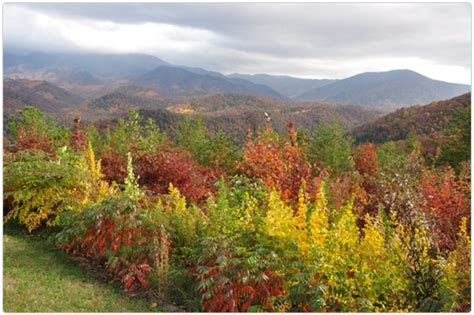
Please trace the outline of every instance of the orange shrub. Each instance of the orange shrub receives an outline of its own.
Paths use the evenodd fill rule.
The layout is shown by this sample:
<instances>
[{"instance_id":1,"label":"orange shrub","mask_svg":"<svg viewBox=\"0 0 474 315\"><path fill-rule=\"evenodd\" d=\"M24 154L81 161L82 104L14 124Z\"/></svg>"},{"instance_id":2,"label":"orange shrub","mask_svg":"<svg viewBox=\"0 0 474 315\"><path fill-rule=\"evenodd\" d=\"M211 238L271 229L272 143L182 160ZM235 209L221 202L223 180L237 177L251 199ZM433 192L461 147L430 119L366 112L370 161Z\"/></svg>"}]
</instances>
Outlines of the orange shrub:
<instances>
[{"instance_id":1,"label":"orange shrub","mask_svg":"<svg viewBox=\"0 0 474 315\"><path fill-rule=\"evenodd\" d=\"M289 124L290 138L282 142L271 138L272 131L270 126L264 133L259 134L256 141L252 141L250 133L243 155L243 160L238 167L241 172L250 177L254 177L261 178L267 186L275 188L281 195L284 200L291 199L296 200L297 198L299 189L303 182L311 183L312 167L308 162L300 147L296 144L296 133L291 124Z\"/></svg>"}]
</instances>

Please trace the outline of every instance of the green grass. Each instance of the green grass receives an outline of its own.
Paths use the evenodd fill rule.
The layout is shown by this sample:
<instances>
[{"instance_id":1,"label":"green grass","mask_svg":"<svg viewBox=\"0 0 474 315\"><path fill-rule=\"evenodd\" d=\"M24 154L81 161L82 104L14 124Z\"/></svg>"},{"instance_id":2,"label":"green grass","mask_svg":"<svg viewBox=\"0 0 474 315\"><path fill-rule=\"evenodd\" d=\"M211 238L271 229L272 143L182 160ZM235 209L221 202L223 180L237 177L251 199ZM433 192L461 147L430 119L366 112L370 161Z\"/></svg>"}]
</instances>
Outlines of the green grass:
<instances>
[{"instance_id":1,"label":"green grass","mask_svg":"<svg viewBox=\"0 0 474 315\"><path fill-rule=\"evenodd\" d=\"M21 231L4 227L3 249L4 253L3 298L4 304L2 309L6 312L147 312L151 311L146 301L129 296L115 284L108 284L81 270L78 264L62 252L53 248L52 245L37 236L26 235Z\"/></svg>"}]
</instances>

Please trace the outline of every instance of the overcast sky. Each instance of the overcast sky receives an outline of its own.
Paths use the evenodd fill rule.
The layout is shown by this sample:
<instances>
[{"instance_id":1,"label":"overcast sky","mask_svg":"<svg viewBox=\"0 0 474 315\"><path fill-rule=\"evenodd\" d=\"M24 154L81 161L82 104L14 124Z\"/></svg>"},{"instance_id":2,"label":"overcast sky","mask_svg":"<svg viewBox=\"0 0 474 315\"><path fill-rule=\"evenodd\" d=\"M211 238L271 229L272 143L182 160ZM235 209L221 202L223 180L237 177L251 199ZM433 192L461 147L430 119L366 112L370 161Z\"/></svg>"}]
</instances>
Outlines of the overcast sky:
<instances>
[{"instance_id":1,"label":"overcast sky","mask_svg":"<svg viewBox=\"0 0 474 315\"><path fill-rule=\"evenodd\" d=\"M86 4L4 4L4 47L8 49L20 49L53 52L82 52L143 53L153 55L175 64L200 67L225 73L258 73L279 74L312 78L342 78L366 71L382 71L394 69L411 69L435 79L471 84L471 9L468 3L401 3L397 4L317 3L240 3L206 4L180 3L170 4Z\"/></svg>"}]
</instances>

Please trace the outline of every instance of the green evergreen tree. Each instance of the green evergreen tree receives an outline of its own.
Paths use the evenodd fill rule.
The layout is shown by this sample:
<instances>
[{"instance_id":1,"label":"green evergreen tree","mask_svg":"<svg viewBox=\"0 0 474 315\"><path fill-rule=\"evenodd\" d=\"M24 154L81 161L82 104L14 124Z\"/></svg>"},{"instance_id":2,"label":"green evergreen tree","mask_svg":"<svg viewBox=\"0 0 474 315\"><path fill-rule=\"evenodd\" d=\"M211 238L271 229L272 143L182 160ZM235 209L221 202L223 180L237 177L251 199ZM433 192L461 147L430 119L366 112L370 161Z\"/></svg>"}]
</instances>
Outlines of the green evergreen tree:
<instances>
[{"instance_id":1,"label":"green evergreen tree","mask_svg":"<svg viewBox=\"0 0 474 315\"><path fill-rule=\"evenodd\" d=\"M354 164L351 154L352 139L347 136L339 124L336 123L331 125L320 124L315 130L310 140L309 141L307 150L309 158L311 162L319 162L323 164L323 166L330 168L334 174L338 174L353 168Z\"/></svg>"},{"instance_id":2,"label":"green evergreen tree","mask_svg":"<svg viewBox=\"0 0 474 315\"><path fill-rule=\"evenodd\" d=\"M209 162L208 159L209 153L207 152L209 148L209 143L210 141L207 136L208 132L205 124L201 116L196 119L192 119L187 117L176 127L176 141L178 145L190 152L197 161L202 164L206 164Z\"/></svg>"}]
</instances>

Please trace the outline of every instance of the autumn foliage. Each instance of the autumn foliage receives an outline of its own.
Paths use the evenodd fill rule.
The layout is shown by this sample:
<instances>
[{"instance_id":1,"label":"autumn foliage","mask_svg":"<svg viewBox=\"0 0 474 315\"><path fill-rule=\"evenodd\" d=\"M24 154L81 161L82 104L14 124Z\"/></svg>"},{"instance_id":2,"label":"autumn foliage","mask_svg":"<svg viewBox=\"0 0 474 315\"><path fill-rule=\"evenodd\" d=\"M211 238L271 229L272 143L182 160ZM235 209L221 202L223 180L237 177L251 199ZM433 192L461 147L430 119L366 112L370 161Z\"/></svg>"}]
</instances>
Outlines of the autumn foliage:
<instances>
[{"instance_id":1,"label":"autumn foliage","mask_svg":"<svg viewBox=\"0 0 474 315\"><path fill-rule=\"evenodd\" d=\"M85 131L80 122L80 118L76 118L74 121L74 127L71 134L71 142L74 149L74 150L79 151L83 150L86 148L87 140L87 136Z\"/></svg>"},{"instance_id":2,"label":"autumn foliage","mask_svg":"<svg viewBox=\"0 0 474 315\"><path fill-rule=\"evenodd\" d=\"M289 122L287 135L276 134L269 123L265 130L249 135L246 145L239 152L226 134L210 134L203 121L193 122L188 120L178 127L176 138L161 132L156 124L133 112L113 126L99 132L77 122L71 131L33 108L26 108L19 118L9 124L7 138L9 143L4 150L4 198L7 202L5 222L16 221L30 233L46 229L57 247L70 253L88 258L119 279L126 291L145 292L164 300L182 305L189 311L227 312L422 312L470 311L470 277L470 164L463 153L443 164L425 156L415 136L402 143L362 144L356 147L340 126L318 126L308 139Z\"/></svg>"},{"instance_id":3,"label":"autumn foliage","mask_svg":"<svg viewBox=\"0 0 474 315\"><path fill-rule=\"evenodd\" d=\"M123 183L125 179L127 174L126 165L126 158L118 153L112 149L107 149L101 156L102 166L102 170L104 174L104 179L110 183L114 182L119 183Z\"/></svg>"},{"instance_id":4,"label":"autumn foliage","mask_svg":"<svg viewBox=\"0 0 474 315\"><path fill-rule=\"evenodd\" d=\"M31 132L27 132L24 127L20 127L16 136L15 141L15 145L11 149L11 151L16 152L24 150L33 149L40 150L47 153L52 154L55 152L51 144L51 141L47 135L43 134L36 134Z\"/></svg>"},{"instance_id":5,"label":"autumn foliage","mask_svg":"<svg viewBox=\"0 0 474 315\"><path fill-rule=\"evenodd\" d=\"M247 312L252 305L261 305L263 310L268 311L276 311L271 300L283 296L285 291L284 279L269 270L262 271L262 280L259 281L253 277L250 281L244 282L242 280L249 271L243 270L238 270L242 268L238 266L210 266L205 269L200 267L201 272L197 277L197 281L201 282L212 281L213 285L209 287L204 287L199 290L199 295L210 298L204 298L203 305L204 310L210 312ZM231 282L225 280L232 276Z\"/></svg>"},{"instance_id":6,"label":"autumn foliage","mask_svg":"<svg viewBox=\"0 0 474 315\"><path fill-rule=\"evenodd\" d=\"M432 171L426 170L423 175L420 185L420 190L423 196L423 203L421 209L430 216L434 224L434 229L439 239L439 246L443 249L453 250L455 246L458 228L463 217L469 216L470 212L470 184L469 177L461 176L457 177L450 167L445 170Z\"/></svg>"},{"instance_id":7,"label":"autumn foliage","mask_svg":"<svg viewBox=\"0 0 474 315\"><path fill-rule=\"evenodd\" d=\"M281 193L284 199L296 199L298 191L303 181L311 182L312 169L301 149L296 142L296 134L292 124L289 125L290 138L282 141L272 140L272 131L269 126L265 131L258 134L256 141L252 140L252 136L249 132L248 140L243 155L243 161L239 166L239 170L248 176L261 178L268 187L272 187Z\"/></svg>"},{"instance_id":8,"label":"autumn foliage","mask_svg":"<svg viewBox=\"0 0 474 315\"><path fill-rule=\"evenodd\" d=\"M139 177L139 183L149 191L160 194L167 192L169 184L171 183L178 188L180 192L190 200L194 202L202 201L212 193L214 184L222 173L196 163L192 158L190 154L182 150L166 147L158 150L153 154L146 154L138 155L135 159L135 166L136 172Z\"/></svg>"},{"instance_id":9,"label":"autumn foliage","mask_svg":"<svg viewBox=\"0 0 474 315\"><path fill-rule=\"evenodd\" d=\"M371 143L367 143L357 147L354 151L353 156L355 163L356 170L361 174L367 176L375 176L378 171L378 165L375 145Z\"/></svg>"}]
</instances>

